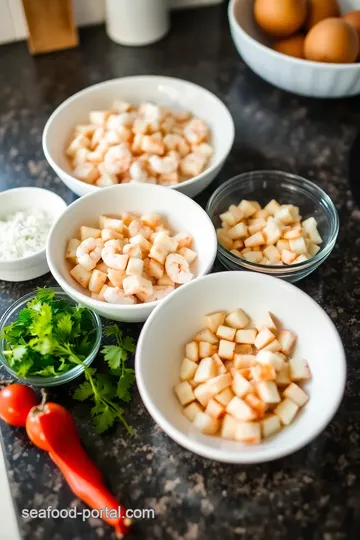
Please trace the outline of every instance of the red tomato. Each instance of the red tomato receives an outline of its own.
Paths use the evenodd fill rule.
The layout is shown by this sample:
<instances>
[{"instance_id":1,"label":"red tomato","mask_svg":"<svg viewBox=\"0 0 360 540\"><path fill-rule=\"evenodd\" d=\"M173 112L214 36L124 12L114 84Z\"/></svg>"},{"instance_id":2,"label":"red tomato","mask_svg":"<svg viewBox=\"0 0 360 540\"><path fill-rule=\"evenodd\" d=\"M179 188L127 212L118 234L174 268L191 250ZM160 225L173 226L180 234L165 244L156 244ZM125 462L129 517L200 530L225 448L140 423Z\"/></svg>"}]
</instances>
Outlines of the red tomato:
<instances>
[{"instance_id":1,"label":"red tomato","mask_svg":"<svg viewBox=\"0 0 360 540\"><path fill-rule=\"evenodd\" d=\"M25 427L26 423L26 419L29 412L38 402L38 399L35 392L30 387L19 384L10 384L2 389L0 392L0 418L9 424L16 426L20 426Z\"/></svg>"}]
</instances>

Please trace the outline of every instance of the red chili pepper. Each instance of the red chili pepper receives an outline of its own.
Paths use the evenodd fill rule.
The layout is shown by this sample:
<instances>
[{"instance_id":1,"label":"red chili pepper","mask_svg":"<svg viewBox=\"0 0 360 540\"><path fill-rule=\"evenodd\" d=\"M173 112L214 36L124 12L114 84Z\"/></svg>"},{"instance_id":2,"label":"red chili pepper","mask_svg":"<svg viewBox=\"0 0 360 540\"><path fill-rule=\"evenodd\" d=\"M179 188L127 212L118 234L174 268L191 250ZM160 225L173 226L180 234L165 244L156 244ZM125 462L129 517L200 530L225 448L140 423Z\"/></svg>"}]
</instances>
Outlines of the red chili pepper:
<instances>
[{"instance_id":1,"label":"red chili pepper","mask_svg":"<svg viewBox=\"0 0 360 540\"><path fill-rule=\"evenodd\" d=\"M94 509L103 510L102 519L114 528L118 537L123 537L128 531L132 521L125 517L126 511L106 487L101 473L86 453L81 444L73 417L65 408L55 403L45 403L45 393L41 405L31 409L27 419L26 428L30 440L38 447L49 452L51 458L60 469L70 487L76 496ZM116 518L108 516L110 510L116 511ZM108 513L104 513L106 508Z\"/></svg>"}]
</instances>

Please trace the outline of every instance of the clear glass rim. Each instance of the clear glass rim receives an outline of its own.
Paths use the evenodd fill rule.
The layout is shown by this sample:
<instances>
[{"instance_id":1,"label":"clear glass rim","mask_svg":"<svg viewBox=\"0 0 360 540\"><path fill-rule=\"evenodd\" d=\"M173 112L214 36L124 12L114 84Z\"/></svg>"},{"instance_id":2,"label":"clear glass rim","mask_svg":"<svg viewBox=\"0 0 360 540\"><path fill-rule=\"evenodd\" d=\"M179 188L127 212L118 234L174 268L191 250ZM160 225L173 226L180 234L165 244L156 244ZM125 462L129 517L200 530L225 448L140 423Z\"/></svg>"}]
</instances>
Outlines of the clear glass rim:
<instances>
[{"instance_id":1,"label":"clear glass rim","mask_svg":"<svg viewBox=\"0 0 360 540\"><path fill-rule=\"evenodd\" d=\"M254 171L242 173L231 178L217 188L210 198L206 206L206 210L215 228L212 210L216 202L231 191L235 182L239 183L246 180L253 179L258 180L264 177L269 180L274 180L275 176L289 182L289 185L300 188L304 191L312 194L317 200L319 204L324 203L323 206L331 217L331 227L328 242L316 255L307 261L289 265L285 267L276 265L265 265L248 261L233 254L218 242L218 252L225 258L234 264L252 270L259 270L263 272L280 275L287 274L292 274L310 267L316 267L320 265L322 261L326 259L334 247L339 231L339 220L338 213L334 204L328 194L316 184L305 178L295 174L277 170L257 170Z\"/></svg>"},{"instance_id":2,"label":"clear glass rim","mask_svg":"<svg viewBox=\"0 0 360 540\"><path fill-rule=\"evenodd\" d=\"M102 333L102 327L101 320L97 313L85 306L89 311L92 317L94 327L96 331L96 336L92 351L84 361L84 365L76 365L66 372L60 375L47 377L35 376L21 378L17 374L8 364L3 354L5 342L5 338L0 340L0 364L16 379L35 386L53 386L67 382L69 382L82 374L84 370L84 366L89 366L95 358L101 345ZM27 305L25 304L37 295L35 290L21 297L10 305L3 314L0 319L0 335L2 330L9 322L10 317L18 308ZM51 287L55 292L55 296L65 298L73 307L79 304L72 299L59 287Z\"/></svg>"}]
</instances>

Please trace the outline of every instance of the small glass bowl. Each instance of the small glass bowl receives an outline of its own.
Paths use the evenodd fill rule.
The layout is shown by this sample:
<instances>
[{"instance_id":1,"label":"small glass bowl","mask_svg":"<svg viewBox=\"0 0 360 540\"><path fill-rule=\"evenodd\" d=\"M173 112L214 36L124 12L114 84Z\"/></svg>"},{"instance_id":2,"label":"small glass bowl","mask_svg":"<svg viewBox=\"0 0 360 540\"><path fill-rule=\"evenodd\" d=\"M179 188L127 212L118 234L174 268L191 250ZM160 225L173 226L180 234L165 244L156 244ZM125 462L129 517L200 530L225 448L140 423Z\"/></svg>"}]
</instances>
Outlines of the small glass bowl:
<instances>
[{"instance_id":1,"label":"small glass bowl","mask_svg":"<svg viewBox=\"0 0 360 540\"><path fill-rule=\"evenodd\" d=\"M84 365L78 365L68 371L56 376L45 377L37 376L33 376L22 378L17 375L8 364L4 352L6 348L6 339L0 339L0 364L16 379L27 384L39 387L48 387L61 385L69 382L84 373ZM22 309L26 307L26 304L36 296L37 292L33 291L20 298L15 302L5 311L0 320L0 334L2 333L2 329L15 320ZM95 341L93 349L88 357L84 361L85 366L90 366L93 361L96 357L100 348L102 336L102 327L100 317L94 312L89 310L93 321L93 325L96 330ZM56 298L63 299L71 305L75 306L78 304L70 298L59 288L54 288Z\"/></svg>"},{"instance_id":2,"label":"small glass bowl","mask_svg":"<svg viewBox=\"0 0 360 540\"><path fill-rule=\"evenodd\" d=\"M276 171L257 171L248 173L244 173L232 178L223 184L214 192L207 205L206 210L216 229L221 228L220 214L228 210L231 204L238 205L242 199L258 201L263 208L270 200L275 199L281 204L292 204L299 207L303 220L313 216L318 224L318 229L323 241L319 252L307 261L291 265L281 266L266 265L254 263L241 259L218 243L218 257L221 263L229 270L240 270L244 269L269 274L293 283L302 279L312 272L325 261L333 249L339 232L339 220L337 211L331 199L320 187L306 179L286 172Z\"/></svg>"}]
</instances>

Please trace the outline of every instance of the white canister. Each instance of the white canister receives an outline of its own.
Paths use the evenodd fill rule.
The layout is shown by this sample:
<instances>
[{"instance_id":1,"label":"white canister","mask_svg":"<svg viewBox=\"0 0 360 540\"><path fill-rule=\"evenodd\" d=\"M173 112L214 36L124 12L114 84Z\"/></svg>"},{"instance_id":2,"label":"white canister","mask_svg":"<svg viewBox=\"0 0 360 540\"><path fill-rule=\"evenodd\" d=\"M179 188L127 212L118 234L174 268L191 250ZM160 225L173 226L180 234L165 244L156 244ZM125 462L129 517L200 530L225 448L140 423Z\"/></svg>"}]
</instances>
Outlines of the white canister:
<instances>
[{"instance_id":1,"label":"white canister","mask_svg":"<svg viewBox=\"0 0 360 540\"><path fill-rule=\"evenodd\" d=\"M133 46L140 46L149 44L159 40L169 31L169 13L168 0L106 0L106 27L108 36L115 42L122 45Z\"/></svg>"}]
</instances>

